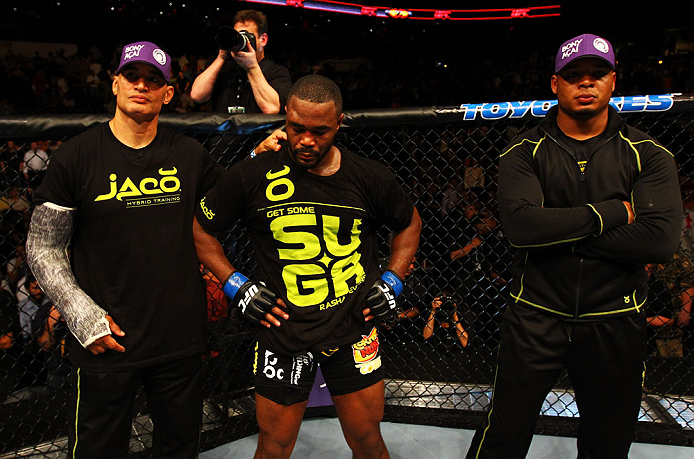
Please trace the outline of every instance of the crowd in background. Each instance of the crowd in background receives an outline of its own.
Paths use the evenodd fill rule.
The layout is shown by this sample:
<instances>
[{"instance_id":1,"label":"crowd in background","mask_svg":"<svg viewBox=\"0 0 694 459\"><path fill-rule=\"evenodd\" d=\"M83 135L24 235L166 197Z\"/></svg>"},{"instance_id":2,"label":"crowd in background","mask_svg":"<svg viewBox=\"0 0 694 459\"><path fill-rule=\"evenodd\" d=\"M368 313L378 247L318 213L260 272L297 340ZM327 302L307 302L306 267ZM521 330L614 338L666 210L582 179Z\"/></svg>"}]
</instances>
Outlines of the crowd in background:
<instances>
[{"instance_id":1,"label":"crowd in background","mask_svg":"<svg viewBox=\"0 0 694 459\"><path fill-rule=\"evenodd\" d=\"M446 24L446 31L429 24L398 27L351 18L336 20L338 16L295 19L291 13L280 16L274 10L268 13L270 24L267 57L289 68L293 81L307 74L320 73L334 79L343 90L345 110L397 107L448 106L471 103L545 99L553 97L548 86L557 44L524 37L517 27L487 26L488 34L464 34L472 25ZM120 44L110 37L102 41L83 38L67 51L59 49L30 56L13 53L11 48L0 60L0 114L103 113L113 109L110 82L120 55ZM615 32L611 38L618 53L618 85L614 95L636 95L694 92L694 52L686 45L694 42L694 38L683 32L664 34L644 49L642 44ZM213 38L216 28L228 21L228 16L221 16L215 21L191 16L188 30L177 33L178 43L161 31L154 40L168 50L173 60L172 76L177 96L166 110L180 112L209 111L210 104L194 104L189 96L192 81L216 58L217 50ZM541 29L556 30L541 22L525 22L526 30L541 38ZM40 41L42 35L36 32L34 40Z\"/></svg>"},{"instance_id":2,"label":"crowd in background","mask_svg":"<svg viewBox=\"0 0 694 459\"><path fill-rule=\"evenodd\" d=\"M490 334L497 330L504 299L499 293L509 279L509 248L499 225L494 196L495 170L493 159L516 132L489 133L484 125L473 130L416 132L401 140L404 152L381 152L386 155L397 154L405 170L413 172L409 186L425 223L417 269L432 271L430 278L449 279L451 285L431 285L418 300L402 300L419 318L408 337L421 333L425 311L434 296L445 294L456 298L467 321L485 322L474 331ZM335 53L330 46L305 46L299 42L272 40L277 28L271 28L267 56L289 68L293 80L315 72L334 79L342 89L345 110L429 106L454 106L463 103L550 99L549 79L555 52L541 49L495 54L480 48L461 57L428 51L427 44L407 41L394 53L377 55L360 41L349 54ZM0 115L83 113L112 113L114 101L110 83L120 55L120 48L91 44L80 44L76 53L68 54L64 50L30 56L7 54L0 61ZM24 145L0 139L0 213L0 257L2 292L9 294L9 301L16 304L31 296L24 286L29 274L23 250L29 221L31 196L59 143L41 139ZM694 52L673 54L672 49L663 49L663 62L630 53L628 41L614 36L613 42L630 62L619 66L617 95L635 95L694 92ZM210 111L210 104L195 104L189 96L192 82L218 54L212 41L206 46L180 46L172 52L172 81L177 94L166 110L181 113ZM473 304L464 304L468 295L479 299ZM694 222L694 204L686 217ZM672 311L662 316L674 320ZM306 42L314 40L310 30ZM688 288L686 280L678 288Z\"/></svg>"},{"instance_id":3,"label":"crowd in background","mask_svg":"<svg viewBox=\"0 0 694 459\"><path fill-rule=\"evenodd\" d=\"M317 56L311 59L293 50L286 56L276 56L275 60L288 66L293 80L312 73L320 73L334 79L344 92L346 110L381 108L458 105L462 103L531 100L550 97L548 75L539 74L537 68L548 68L553 56L534 52L519 55L513 65L497 62L489 58L477 63L475 71L456 71L452 64L418 63L407 55L374 62L362 57L339 59ZM0 62L0 115L71 113L103 113L111 111L114 103L110 85L119 54L117 50L106 56L95 46L70 55L58 51L32 57L7 55ZM619 67L617 95L639 95L677 92L688 93L694 91L693 53L673 56L654 68L647 62ZM190 98L190 88L196 76L214 60L216 53L197 54L189 52L173 57L172 83L176 88L176 97L167 110L183 113L210 111L210 104L196 104Z\"/></svg>"}]
</instances>

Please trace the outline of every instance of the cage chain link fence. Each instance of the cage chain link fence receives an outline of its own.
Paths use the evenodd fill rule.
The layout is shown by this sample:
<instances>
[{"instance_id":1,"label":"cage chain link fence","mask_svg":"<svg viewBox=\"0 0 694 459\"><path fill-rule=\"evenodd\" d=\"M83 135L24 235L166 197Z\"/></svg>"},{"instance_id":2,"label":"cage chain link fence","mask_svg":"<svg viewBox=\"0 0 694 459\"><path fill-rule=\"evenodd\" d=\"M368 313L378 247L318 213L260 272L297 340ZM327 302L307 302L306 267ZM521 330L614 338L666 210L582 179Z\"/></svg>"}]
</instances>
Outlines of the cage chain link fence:
<instances>
[{"instance_id":1,"label":"cage chain link fence","mask_svg":"<svg viewBox=\"0 0 694 459\"><path fill-rule=\"evenodd\" d=\"M424 222L419 250L405 281L406 287L399 300L397 319L379 324L386 376L386 421L476 428L490 402L501 318L506 304L512 250L501 227L495 202L498 154L513 138L536 124L535 118L470 121L354 127L340 130L338 145L388 165L409 192ZM69 365L65 326L51 311L50 298L42 299L26 281L29 274L24 249L31 211L32 194L41 181L50 157L66 137L17 136L0 140L0 262L2 281L0 312L0 404L0 457L64 457L67 445ZM656 137L676 158L685 210L682 244L671 263L649 266L651 290L646 308L649 319L648 351L639 426L635 441L694 446L694 322L688 317L694 295L694 250L689 236L694 234L694 110L671 114L630 114L626 121ZM230 309L216 278L201 267L208 289L209 346L204 355L204 406L202 444L204 450L257 432L254 415L252 369L255 343L253 333L235 309ZM578 412L569 378L564 374L546 399L536 431L542 434L576 435ZM243 159L265 136L265 130L239 135L187 133L197 138L220 164L226 167ZM143 395L139 395L134 413L130 449L134 457L149 457L152 440L152 425ZM253 254L243 227L234 227L219 238L231 260L242 272L254 272ZM387 229L381 230L381 255L385 264L388 252ZM12 331L13 343L3 337Z\"/></svg>"}]
</instances>

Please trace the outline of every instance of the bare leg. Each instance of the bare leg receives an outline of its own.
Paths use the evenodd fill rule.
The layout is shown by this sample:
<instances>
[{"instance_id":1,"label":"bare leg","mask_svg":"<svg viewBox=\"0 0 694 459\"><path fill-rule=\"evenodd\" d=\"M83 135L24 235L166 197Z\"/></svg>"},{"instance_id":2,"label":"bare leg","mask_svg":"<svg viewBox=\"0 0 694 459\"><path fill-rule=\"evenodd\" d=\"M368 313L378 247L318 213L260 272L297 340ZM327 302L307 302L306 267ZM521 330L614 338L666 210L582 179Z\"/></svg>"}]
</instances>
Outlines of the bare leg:
<instances>
[{"instance_id":1,"label":"bare leg","mask_svg":"<svg viewBox=\"0 0 694 459\"><path fill-rule=\"evenodd\" d=\"M260 430L258 438L257 450L254 456L255 459L288 459L293 451L308 400L287 406L276 403L256 393L255 397L256 405L256 415Z\"/></svg>"},{"instance_id":2,"label":"bare leg","mask_svg":"<svg viewBox=\"0 0 694 459\"><path fill-rule=\"evenodd\" d=\"M386 459L390 457L380 431L380 422L383 416L384 406L384 382L380 381L372 386L350 394L334 396L332 398L346 440L353 453L353 459Z\"/></svg>"}]
</instances>

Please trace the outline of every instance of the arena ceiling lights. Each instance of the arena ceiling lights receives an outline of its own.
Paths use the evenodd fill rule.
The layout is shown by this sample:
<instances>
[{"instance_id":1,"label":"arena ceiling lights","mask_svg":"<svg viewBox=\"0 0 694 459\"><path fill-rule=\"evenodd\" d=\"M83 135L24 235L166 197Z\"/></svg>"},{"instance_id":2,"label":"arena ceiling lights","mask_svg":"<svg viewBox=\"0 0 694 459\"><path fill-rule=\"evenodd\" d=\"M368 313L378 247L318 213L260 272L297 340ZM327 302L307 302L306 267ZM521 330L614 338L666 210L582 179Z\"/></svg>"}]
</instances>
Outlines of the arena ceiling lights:
<instances>
[{"instance_id":1,"label":"arena ceiling lights","mask_svg":"<svg viewBox=\"0 0 694 459\"><path fill-rule=\"evenodd\" d=\"M272 5L283 6L371 17L418 20L482 21L487 20L500 20L534 18L560 17L560 5L555 5L528 7L485 9L425 9L370 6L329 0L241 0L251 3L258 3Z\"/></svg>"}]
</instances>

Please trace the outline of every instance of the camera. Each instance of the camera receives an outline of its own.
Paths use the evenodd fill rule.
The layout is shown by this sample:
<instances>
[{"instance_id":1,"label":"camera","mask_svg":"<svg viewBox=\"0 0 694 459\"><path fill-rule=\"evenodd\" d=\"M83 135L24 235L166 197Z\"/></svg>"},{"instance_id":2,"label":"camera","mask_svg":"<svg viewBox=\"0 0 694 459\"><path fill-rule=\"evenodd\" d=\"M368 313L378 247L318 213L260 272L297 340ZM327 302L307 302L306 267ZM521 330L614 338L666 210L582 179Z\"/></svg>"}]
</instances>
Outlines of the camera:
<instances>
[{"instance_id":1,"label":"camera","mask_svg":"<svg viewBox=\"0 0 694 459\"><path fill-rule=\"evenodd\" d=\"M228 26L224 26L219 28L215 38L215 40L220 49L233 52L241 50L245 51L249 42L255 51L257 50L256 43L256 38L254 34L245 30L237 31L233 28Z\"/></svg>"},{"instance_id":2,"label":"camera","mask_svg":"<svg viewBox=\"0 0 694 459\"><path fill-rule=\"evenodd\" d=\"M441 302L441 307L440 307L442 311L451 311L455 310L457 306L457 302L456 298L452 296L447 294L443 294L440 298Z\"/></svg>"}]
</instances>

